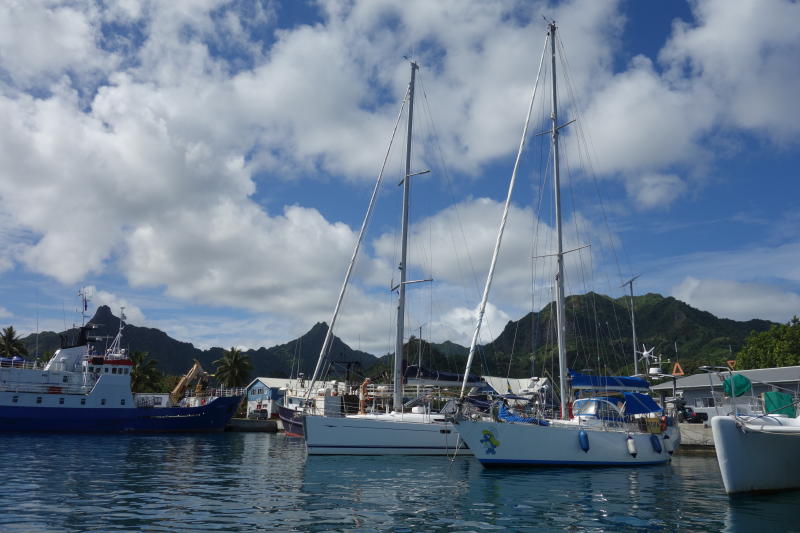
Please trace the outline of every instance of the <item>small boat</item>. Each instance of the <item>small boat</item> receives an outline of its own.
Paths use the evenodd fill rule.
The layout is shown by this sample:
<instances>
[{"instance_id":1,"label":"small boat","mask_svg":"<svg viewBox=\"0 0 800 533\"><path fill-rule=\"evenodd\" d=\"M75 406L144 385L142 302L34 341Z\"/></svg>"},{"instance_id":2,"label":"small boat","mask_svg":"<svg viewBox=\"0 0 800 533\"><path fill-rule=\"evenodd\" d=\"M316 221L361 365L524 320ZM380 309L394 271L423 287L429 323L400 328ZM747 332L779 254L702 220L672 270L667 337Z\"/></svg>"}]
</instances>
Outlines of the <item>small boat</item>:
<instances>
[{"instance_id":1,"label":"small boat","mask_svg":"<svg viewBox=\"0 0 800 533\"><path fill-rule=\"evenodd\" d=\"M198 388L185 397L175 397L169 394L138 394L131 391L131 372L134 364L120 345L124 324L121 320L119 331L111 345L104 353L98 353L92 344L97 341L88 335L94 327L91 323L80 327L75 335L62 335L61 346L43 368L32 362L13 361L11 365L0 365L0 432L87 433L142 433L223 431L240 404L243 395L241 390L217 391Z\"/></svg>"}]
</instances>

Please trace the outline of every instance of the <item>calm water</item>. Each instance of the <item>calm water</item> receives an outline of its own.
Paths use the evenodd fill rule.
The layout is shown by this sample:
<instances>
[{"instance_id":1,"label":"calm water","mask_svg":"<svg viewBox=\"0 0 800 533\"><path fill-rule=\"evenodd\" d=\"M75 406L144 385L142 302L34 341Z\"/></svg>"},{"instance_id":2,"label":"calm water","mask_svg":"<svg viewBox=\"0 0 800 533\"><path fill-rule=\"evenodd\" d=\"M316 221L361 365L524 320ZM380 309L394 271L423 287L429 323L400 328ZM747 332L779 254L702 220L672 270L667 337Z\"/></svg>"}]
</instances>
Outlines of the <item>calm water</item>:
<instances>
[{"instance_id":1,"label":"calm water","mask_svg":"<svg viewBox=\"0 0 800 533\"><path fill-rule=\"evenodd\" d=\"M518 471L484 469L472 458L374 457L306 457L301 441L278 435L229 433L185 436L0 436L0 471L2 491L0 502L0 531L376 531L497 531L576 530L604 531L641 530L751 531L800 530L800 492L731 498L725 495L714 456L677 456L671 466L630 469L545 469Z\"/></svg>"}]
</instances>

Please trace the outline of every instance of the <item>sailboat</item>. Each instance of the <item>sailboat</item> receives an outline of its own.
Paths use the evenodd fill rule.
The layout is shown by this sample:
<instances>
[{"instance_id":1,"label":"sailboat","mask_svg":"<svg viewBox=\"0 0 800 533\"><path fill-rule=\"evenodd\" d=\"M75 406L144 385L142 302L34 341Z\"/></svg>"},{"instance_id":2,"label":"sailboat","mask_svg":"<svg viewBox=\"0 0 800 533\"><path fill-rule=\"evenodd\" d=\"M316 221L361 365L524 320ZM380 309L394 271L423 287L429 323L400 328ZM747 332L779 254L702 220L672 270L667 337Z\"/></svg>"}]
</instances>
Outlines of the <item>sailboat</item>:
<instances>
[{"instance_id":1,"label":"sailboat","mask_svg":"<svg viewBox=\"0 0 800 533\"><path fill-rule=\"evenodd\" d=\"M613 377L585 375L568 371L566 360L566 336L564 282L564 256L562 232L559 156L559 130L568 124L559 125L556 77L556 23L550 22L539 68L540 73L549 44L552 78L551 147L552 151L557 250L555 254L557 266L555 299L560 389L560 412L558 417L546 418L512 415L505 404L497 404L490 416L470 411L468 402L463 402L461 410L454 420L457 431L483 466L546 465L588 466L593 465L622 466L649 465L667 463L680 441L680 435L672 421L646 392L650 387L642 377ZM468 357L466 373L470 370L491 286L521 156L526 138L538 81L537 77L511 180ZM578 397L568 404L569 389Z\"/></svg>"},{"instance_id":2,"label":"sailboat","mask_svg":"<svg viewBox=\"0 0 800 533\"><path fill-rule=\"evenodd\" d=\"M408 104L405 173L403 181L403 201L401 231L400 281L396 286L398 297L392 395L393 408L391 412L358 414L342 416L318 416L307 414L303 417L303 432L308 454L363 455L403 454L408 455L441 455L450 454L464 445L445 414L431 412L426 407L419 405L411 408L411 412L404 412L402 355L403 351L406 285L428 280L407 280L408 227L410 178L428 171L411 173L411 148L414 100L415 77L418 65L411 60L411 74L407 97ZM379 175L334 312L311 382L316 382L333 337L333 331L344 295L374 202L383 171Z\"/></svg>"}]
</instances>

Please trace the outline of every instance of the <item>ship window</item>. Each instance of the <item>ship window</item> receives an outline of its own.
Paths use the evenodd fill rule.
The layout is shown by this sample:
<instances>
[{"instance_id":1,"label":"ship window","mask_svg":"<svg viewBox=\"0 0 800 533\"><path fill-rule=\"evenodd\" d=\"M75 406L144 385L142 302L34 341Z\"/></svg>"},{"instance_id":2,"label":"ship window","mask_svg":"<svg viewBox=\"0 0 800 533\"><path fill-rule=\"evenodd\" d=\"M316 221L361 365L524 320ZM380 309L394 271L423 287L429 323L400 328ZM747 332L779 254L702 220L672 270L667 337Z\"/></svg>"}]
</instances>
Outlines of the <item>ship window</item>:
<instances>
[{"instance_id":1,"label":"ship window","mask_svg":"<svg viewBox=\"0 0 800 533\"><path fill-rule=\"evenodd\" d=\"M117 373L117 369L118 368L114 367L112 369L112 374L116 374Z\"/></svg>"},{"instance_id":2,"label":"ship window","mask_svg":"<svg viewBox=\"0 0 800 533\"><path fill-rule=\"evenodd\" d=\"M94 371L94 367L93 366L89 366L88 369L89 372L93 372Z\"/></svg>"},{"instance_id":3,"label":"ship window","mask_svg":"<svg viewBox=\"0 0 800 533\"><path fill-rule=\"evenodd\" d=\"M17 403L18 401L18 396L13 396L12 399L12 403Z\"/></svg>"},{"instance_id":4,"label":"ship window","mask_svg":"<svg viewBox=\"0 0 800 533\"><path fill-rule=\"evenodd\" d=\"M107 367L104 368L105 373L108 373L109 372L109 368Z\"/></svg>"},{"instance_id":5,"label":"ship window","mask_svg":"<svg viewBox=\"0 0 800 533\"><path fill-rule=\"evenodd\" d=\"M120 401L120 405L125 405L125 399L121 399Z\"/></svg>"},{"instance_id":6,"label":"ship window","mask_svg":"<svg viewBox=\"0 0 800 533\"><path fill-rule=\"evenodd\" d=\"M161 397L157 397L155 398L154 399L154 405L161 405L162 401L162 399Z\"/></svg>"},{"instance_id":7,"label":"ship window","mask_svg":"<svg viewBox=\"0 0 800 533\"><path fill-rule=\"evenodd\" d=\"M59 398L59 404L62 405L64 404L64 398L62 397L63 398Z\"/></svg>"},{"instance_id":8,"label":"ship window","mask_svg":"<svg viewBox=\"0 0 800 533\"><path fill-rule=\"evenodd\" d=\"M42 402L42 397L37 397L36 402L37 404L41 404Z\"/></svg>"},{"instance_id":9,"label":"ship window","mask_svg":"<svg viewBox=\"0 0 800 533\"><path fill-rule=\"evenodd\" d=\"M129 374L129 370L130 369L126 368L125 367L124 372L126 375Z\"/></svg>"},{"instance_id":10,"label":"ship window","mask_svg":"<svg viewBox=\"0 0 800 533\"><path fill-rule=\"evenodd\" d=\"M69 378L67 375L64 375L62 378L62 382L65 383L67 383Z\"/></svg>"},{"instance_id":11,"label":"ship window","mask_svg":"<svg viewBox=\"0 0 800 533\"><path fill-rule=\"evenodd\" d=\"M104 399L101 399L101 405L106 405L106 399L102 398Z\"/></svg>"},{"instance_id":12,"label":"ship window","mask_svg":"<svg viewBox=\"0 0 800 533\"><path fill-rule=\"evenodd\" d=\"M86 403L86 398L81 398L81 405L85 405Z\"/></svg>"}]
</instances>

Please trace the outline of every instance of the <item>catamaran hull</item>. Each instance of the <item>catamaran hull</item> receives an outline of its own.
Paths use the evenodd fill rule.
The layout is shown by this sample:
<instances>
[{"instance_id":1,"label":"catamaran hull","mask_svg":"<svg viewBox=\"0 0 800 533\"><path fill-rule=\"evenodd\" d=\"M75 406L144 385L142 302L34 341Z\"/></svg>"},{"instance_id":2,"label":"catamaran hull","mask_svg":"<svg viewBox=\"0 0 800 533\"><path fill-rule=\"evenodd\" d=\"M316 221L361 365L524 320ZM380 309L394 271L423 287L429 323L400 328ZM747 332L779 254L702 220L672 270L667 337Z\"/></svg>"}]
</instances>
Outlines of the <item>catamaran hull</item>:
<instances>
[{"instance_id":1,"label":"catamaran hull","mask_svg":"<svg viewBox=\"0 0 800 533\"><path fill-rule=\"evenodd\" d=\"M664 464L670 461L670 451L674 451L679 444L679 433L670 427L664 435L654 435L658 441L657 447L648 433L631 433L632 445L628 440L629 433L621 431L609 431L577 427L541 426L530 424L504 423L464 420L458 420L455 427L481 464L487 467L500 466L541 466L550 465L573 466L632 466Z\"/></svg>"},{"instance_id":2,"label":"catamaran hull","mask_svg":"<svg viewBox=\"0 0 800 533\"><path fill-rule=\"evenodd\" d=\"M79 408L16 406L0 406L0 432L73 433L157 433L180 432L208 432L223 431L238 407L242 397L232 396L216 398L204 406L193 407L113 408Z\"/></svg>"},{"instance_id":3,"label":"catamaran hull","mask_svg":"<svg viewBox=\"0 0 800 533\"><path fill-rule=\"evenodd\" d=\"M469 454L451 423L444 421L438 422L389 421L371 418L336 418L320 416L304 416L304 426L307 452L312 455L453 455L459 447L458 454Z\"/></svg>"},{"instance_id":4,"label":"catamaran hull","mask_svg":"<svg viewBox=\"0 0 800 533\"><path fill-rule=\"evenodd\" d=\"M749 431L747 423L743 426L730 416L718 416L712 418L711 425L717 457L726 492L733 493L755 491L769 491L800 488L800 423L792 419L783 419L788 426L765 426L761 429L774 431L768 433L759 430L759 425L753 424Z\"/></svg>"}]
</instances>

